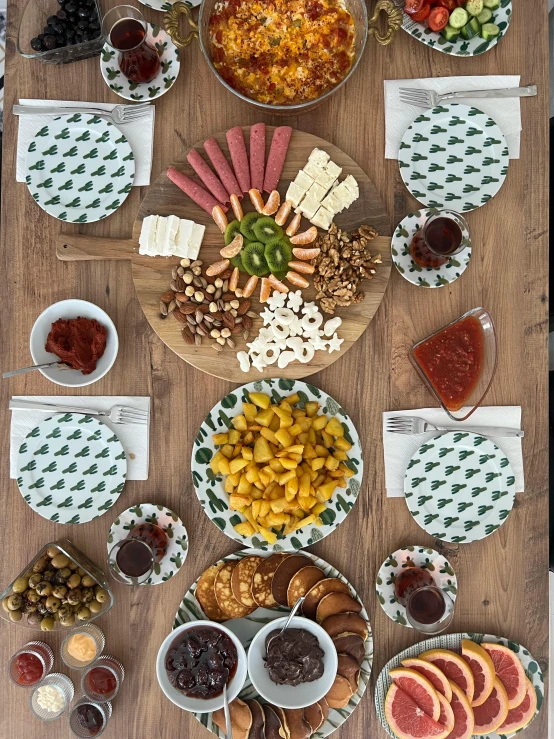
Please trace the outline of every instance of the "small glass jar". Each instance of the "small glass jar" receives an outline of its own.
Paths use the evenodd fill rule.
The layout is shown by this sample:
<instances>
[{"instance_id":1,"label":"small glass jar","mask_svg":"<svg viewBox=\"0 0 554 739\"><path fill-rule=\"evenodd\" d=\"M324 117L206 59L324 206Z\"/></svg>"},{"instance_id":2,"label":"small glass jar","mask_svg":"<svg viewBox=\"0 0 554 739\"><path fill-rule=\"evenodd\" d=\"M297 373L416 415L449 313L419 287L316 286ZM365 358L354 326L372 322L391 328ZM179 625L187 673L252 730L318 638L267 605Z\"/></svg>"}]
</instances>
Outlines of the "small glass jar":
<instances>
[{"instance_id":1,"label":"small glass jar","mask_svg":"<svg viewBox=\"0 0 554 739\"><path fill-rule=\"evenodd\" d=\"M446 592L433 584L415 589L408 597L406 608L407 619L413 628L423 634L432 635L443 633L451 625L454 615L454 602Z\"/></svg>"},{"instance_id":2,"label":"small glass jar","mask_svg":"<svg viewBox=\"0 0 554 739\"><path fill-rule=\"evenodd\" d=\"M128 537L116 543L109 552L108 563L110 574L119 583L132 586L145 584L153 572L155 563L155 552L153 547L145 541Z\"/></svg>"},{"instance_id":3,"label":"small glass jar","mask_svg":"<svg viewBox=\"0 0 554 739\"><path fill-rule=\"evenodd\" d=\"M81 687L84 695L94 701L101 702L110 702L117 694L120 686L123 681L125 673L123 665L114 657L110 655L102 655L85 669L82 676L81 683ZM100 690L98 679L99 675L94 673L94 670L105 671L106 690ZM96 676L96 684L93 683Z\"/></svg>"},{"instance_id":4,"label":"small glass jar","mask_svg":"<svg viewBox=\"0 0 554 739\"><path fill-rule=\"evenodd\" d=\"M40 641L33 641L26 644L12 656L9 665L9 671L10 677L15 684L24 687L31 687L36 685L43 680L53 667L54 657L52 649L46 644ZM21 666L22 661L28 661L30 667L33 663L37 665L37 669L42 668L42 673L30 682L25 682L21 680L22 677Z\"/></svg>"},{"instance_id":5,"label":"small glass jar","mask_svg":"<svg viewBox=\"0 0 554 739\"><path fill-rule=\"evenodd\" d=\"M69 716L69 726L74 735L83 739L87 739L100 736L104 731L112 714L112 706L110 702L98 702L83 696L72 706ZM88 718L95 721L97 725L93 725L91 720L87 720L87 708L88 710Z\"/></svg>"},{"instance_id":6,"label":"small glass jar","mask_svg":"<svg viewBox=\"0 0 554 739\"><path fill-rule=\"evenodd\" d=\"M93 624L86 624L73 630L62 643L61 648L61 656L63 661L69 668L79 670L84 669L100 656L105 646L105 638L103 633L100 628ZM94 656L90 659L83 662L69 653L70 640L79 635L91 638L94 643L96 650Z\"/></svg>"},{"instance_id":7,"label":"small glass jar","mask_svg":"<svg viewBox=\"0 0 554 739\"><path fill-rule=\"evenodd\" d=\"M39 685L34 688L30 696L30 707L33 714L38 718L46 722L52 721L58 719L68 708L74 695L74 685L70 678L60 673L49 673ZM39 704L41 689L46 686L50 686L57 690L63 701L63 705L57 709L53 710L42 706Z\"/></svg>"}]
</instances>

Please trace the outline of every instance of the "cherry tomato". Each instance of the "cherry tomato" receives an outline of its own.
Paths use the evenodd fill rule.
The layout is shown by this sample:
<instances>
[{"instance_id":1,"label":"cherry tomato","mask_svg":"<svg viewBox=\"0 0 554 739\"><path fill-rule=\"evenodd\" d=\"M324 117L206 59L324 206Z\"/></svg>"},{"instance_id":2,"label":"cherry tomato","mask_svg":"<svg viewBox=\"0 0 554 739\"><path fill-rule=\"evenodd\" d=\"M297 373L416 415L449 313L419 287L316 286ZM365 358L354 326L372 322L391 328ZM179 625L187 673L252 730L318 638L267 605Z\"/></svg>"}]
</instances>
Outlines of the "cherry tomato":
<instances>
[{"instance_id":1,"label":"cherry tomato","mask_svg":"<svg viewBox=\"0 0 554 739\"><path fill-rule=\"evenodd\" d=\"M425 4L425 0L406 0L404 10L407 14L413 15L421 11Z\"/></svg>"},{"instance_id":2,"label":"cherry tomato","mask_svg":"<svg viewBox=\"0 0 554 739\"><path fill-rule=\"evenodd\" d=\"M429 27L435 32L439 32L447 26L450 16L449 11L445 8L437 6L432 9L429 18Z\"/></svg>"},{"instance_id":3,"label":"cherry tomato","mask_svg":"<svg viewBox=\"0 0 554 739\"><path fill-rule=\"evenodd\" d=\"M412 15L412 20L417 22L421 22L428 18L431 10L431 6L427 3L426 3L419 12Z\"/></svg>"},{"instance_id":4,"label":"cherry tomato","mask_svg":"<svg viewBox=\"0 0 554 739\"><path fill-rule=\"evenodd\" d=\"M457 0L437 0L437 1L436 5L440 7L446 8L447 10L451 12L458 7L457 2Z\"/></svg>"}]
</instances>

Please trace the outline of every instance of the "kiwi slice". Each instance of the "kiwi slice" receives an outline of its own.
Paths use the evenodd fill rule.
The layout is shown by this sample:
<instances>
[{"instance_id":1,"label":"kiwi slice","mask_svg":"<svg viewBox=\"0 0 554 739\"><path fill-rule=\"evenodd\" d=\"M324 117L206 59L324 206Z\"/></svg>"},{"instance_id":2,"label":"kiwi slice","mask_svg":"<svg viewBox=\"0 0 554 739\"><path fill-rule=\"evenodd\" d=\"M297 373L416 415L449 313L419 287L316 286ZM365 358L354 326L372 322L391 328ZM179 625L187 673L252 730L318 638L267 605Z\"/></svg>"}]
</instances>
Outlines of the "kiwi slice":
<instances>
[{"instance_id":1,"label":"kiwi slice","mask_svg":"<svg viewBox=\"0 0 554 739\"><path fill-rule=\"evenodd\" d=\"M292 251L289 245L281 238L274 238L266 243L264 253L266 261L271 272L276 275L285 272L286 274L288 264L292 259Z\"/></svg>"},{"instance_id":2,"label":"kiwi slice","mask_svg":"<svg viewBox=\"0 0 554 739\"><path fill-rule=\"evenodd\" d=\"M266 244L274 239L280 238L283 234L282 228L277 224L273 218L267 216L263 216L256 221L252 227L257 239L263 243Z\"/></svg>"},{"instance_id":3,"label":"kiwi slice","mask_svg":"<svg viewBox=\"0 0 554 739\"><path fill-rule=\"evenodd\" d=\"M247 244L241 251L242 263L244 268L248 274L261 277L269 274L269 269L264 256L264 251L265 249L264 244L254 241Z\"/></svg>"},{"instance_id":4,"label":"kiwi slice","mask_svg":"<svg viewBox=\"0 0 554 739\"><path fill-rule=\"evenodd\" d=\"M224 241L226 245L229 245L233 240L240 232L240 224L238 220L233 220L227 225L224 235Z\"/></svg>"},{"instance_id":5,"label":"kiwi slice","mask_svg":"<svg viewBox=\"0 0 554 739\"><path fill-rule=\"evenodd\" d=\"M242 262L242 249L236 256L230 259L230 262L233 267L238 267L239 271L244 272L246 271Z\"/></svg>"},{"instance_id":6,"label":"kiwi slice","mask_svg":"<svg viewBox=\"0 0 554 739\"><path fill-rule=\"evenodd\" d=\"M240 225L240 232L247 240L256 242L257 238L253 230L253 226L258 219L262 218L261 214L254 212L250 212L245 215L241 220Z\"/></svg>"}]
</instances>

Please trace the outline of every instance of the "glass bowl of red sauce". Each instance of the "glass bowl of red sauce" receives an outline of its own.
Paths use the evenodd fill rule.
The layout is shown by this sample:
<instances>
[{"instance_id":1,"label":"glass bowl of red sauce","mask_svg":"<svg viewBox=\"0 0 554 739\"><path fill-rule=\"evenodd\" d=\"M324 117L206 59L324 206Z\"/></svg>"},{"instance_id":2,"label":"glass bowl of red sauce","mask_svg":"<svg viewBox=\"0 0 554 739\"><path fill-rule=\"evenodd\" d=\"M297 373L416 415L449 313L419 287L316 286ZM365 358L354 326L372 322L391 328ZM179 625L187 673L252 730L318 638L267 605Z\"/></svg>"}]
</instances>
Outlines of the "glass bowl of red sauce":
<instances>
[{"instance_id":1,"label":"glass bowl of red sauce","mask_svg":"<svg viewBox=\"0 0 554 739\"><path fill-rule=\"evenodd\" d=\"M471 310L441 329L415 344L410 351L410 359L430 392L453 420L460 421L466 420L482 403L491 384L495 373L497 359L496 334L492 318L486 309L479 307Z\"/></svg>"},{"instance_id":2,"label":"glass bowl of red sauce","mask_svg":"<svg viewBox=\"0 0 554 739\"><path fill-rule=\"evenodd\" d=\"M39 641L34 641L28 643L14 654L10 661L9 668L9 673L12 680L15 684L24 687L30 687L38 684L52 669L54 658L52 650L47 644Z\"/></svg>"}]
</instances>

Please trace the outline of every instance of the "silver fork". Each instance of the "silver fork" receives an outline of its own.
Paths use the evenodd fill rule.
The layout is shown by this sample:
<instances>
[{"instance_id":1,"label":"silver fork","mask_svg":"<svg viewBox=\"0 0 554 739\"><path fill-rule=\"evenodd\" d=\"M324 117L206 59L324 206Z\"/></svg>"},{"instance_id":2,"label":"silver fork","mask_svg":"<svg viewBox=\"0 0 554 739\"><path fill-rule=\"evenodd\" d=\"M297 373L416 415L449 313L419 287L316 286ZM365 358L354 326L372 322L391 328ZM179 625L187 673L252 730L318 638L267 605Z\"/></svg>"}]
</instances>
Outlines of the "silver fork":
<instances>
[{"instance_id":1,"label":"silver fork","mask_svg":"<svg viewBox=\"0 0 554 739\"><path fill-rule=\"evenodd\" d=\"M13 105L12 111L14 115L71 115L74 113L79 113L87 115L94 115L100 117L109 118L114 124L119 125L135 121L147 115L150 104L150 102L133 105L116 105L111 112L93 107L89 107L39 106Z\"/></svg>"},{"instance_id":2,"label":"silver fork","mask_svg":"<svg viewBox=\"0 0 554 739\"><path fill-rule=\"evenodd\" d=\"M478 98L511 98L537 96L537 88L534 84L525 87L484 90L462 91L440 94L431 90L412 88L399 88L399 95L401 102L423 108L432 108L437 107L440 103L457 99Z\"/></svg>"},{"instance_id":3,"label":"silver fork","mask_svg":"<svg viewBox=\"0 0 554 739\"><path fill-rule=\"evenodd\" d=\"M37 410L52 413L63 413L68 412L101 417L107 417L113 422L119 424L132 424L145 425L148 420L148 411L130 407L118 405L113 406L108 412L95 409L42 403L17 399L12 399L9 403L9 410Z\"/></svg>"},{"instance_id":4,"label":"silver fork","mask_svg":"<svg viewBox=\"0 0 554 739\"><path fill-rule=\"evenodd\" d=\"M434 425L419 417L409 416L388 417L386 428L387 432L414 435L422 434L431 431L456 431L476 433L483 436L500 437L513 437L522 438L524 435L524 431L518 429L498 427L440 426Z\"/></svg>"}]
</instances>

